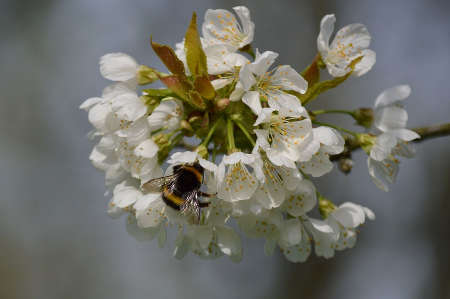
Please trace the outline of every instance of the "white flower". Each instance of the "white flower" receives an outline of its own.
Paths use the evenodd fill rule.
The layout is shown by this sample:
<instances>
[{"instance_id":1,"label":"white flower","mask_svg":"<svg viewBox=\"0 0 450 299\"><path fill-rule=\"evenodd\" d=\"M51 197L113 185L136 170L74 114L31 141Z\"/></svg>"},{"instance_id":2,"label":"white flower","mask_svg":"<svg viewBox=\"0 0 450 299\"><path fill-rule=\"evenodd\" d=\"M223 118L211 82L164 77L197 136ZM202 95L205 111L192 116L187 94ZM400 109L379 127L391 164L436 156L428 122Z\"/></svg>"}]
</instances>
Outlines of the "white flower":
<instances>
[{"instance_id":1,"label":"white flower","mask_svg":"<svg viewBox=\"0 0 450 299\"><path fill-rule=\"evenodd\" d=\"M216 90L226 86L239 78L239 69L243 66L250 62L243 55L236 53L232 52L231 48L224 45L213 45L205 48L205 53L207 57L208 73L212 75L218 75L218 78L211 82Z\"/></svg>"},{"instance_id":2,"label":"white flower","mask_svg":"<svg viewBox=\"0 0 450 299\"><path fill-rule=\"evenodd\" d=\"M339 232L339 236L333 247L338 250L342 250L346 248L351 248L355 246L357 235L356 230L360 225L364 224L366 217L371 220L375 220L375 214L371 210L367 208L350 202L347 202L342 204L331 213L327 219L328 223L335 228Z\"/></svg>"},{"instance_id":3,"label":"white flower","mask_svg":"<svg viewBox=\"0 0 450 299\"><path fill-rule=\"evenodd\" d=\"M256 176L260 182L259 186L253 196L254 199L266 209L278 208L284 201L286 196L286 192L290 190L294 190L302 179L301 175L297 168L289 168L285 166L279 166L275 165L264 156L257 159L254 169Z\"/></svg>"},{"instance_id":4,"label":"white flower","mask_svg":"<svg viewBox=\"0 0 450 299\"><path fill-rule=\"evenodd\" d=\"M131 206L142 197L142 194L138 188L138 184L134 181L129 179L124 181L121 183L115 186L113 193L113 197L111 202L113 206L123 209L129 208Z\"/></svg>"},{"instance_id":5,"label":"white flower","mask_svg":"<svg viewBox=\"0 0 450 299\"><path fill-rule=\"evenodd\" d=\"M169 97L162 100L160 104L155 108L151 114L147 119L150 129L150 131L154 131L158 129L163 128L167 130L174 130L178 128L183 114L183 105L179 100Z\"/></svg>"},{"instance_id":6,"label":"white flower","mask_svg":"<svg viewBox=\"0 0 450 299\"><path fill-rule=\"evenodd\" d=\"M223 9L215 9L217 10L208 9L205 14L204 22L202 28L203 37L208 45L223 44L229 45L236 50L250 44L253 40L254 30L255 24L251 21L249 10L243 6L237 6L233 8L242 23L240 24L234 15L228 11Z\"/></svg>"},{"instance_id":7,"label":"white flower","mask_svg":"<svg viewBox=\"0 0 450 299\"><path fill-rule=\"evenodd\" d=\"M232 202L249 199L255 191L258 185L256 177L249 171L248 166L252 166L256 161L256 156L252 154L248 154L240 152L236 152L232 154L224 156L218 168L218 197L226 201Z\"/></svg>"},{"instance_id":8,"label":"white flower","mask_svg":"<svg viewBox=\"0 0 450 299\"><path fill-rule=\"evenodd\" d=\"M115 114L115 115L119 120L128 121L136 121L147 113L147 107L139 97L136 92L130 90L129 92L124 92L117 95L110 100L111 104L112 110Z\"/></svg>"},{"instance_id":9,"label":"white flower","mask_svg":"<svg viewBox=\"0 0 450 299\"><path fill-rule=\"evenodd\" d=\"M334 245L337 241L339 236L339 232L336 227L330 224L326 221L310 218L306 218L303 222L308 232L311 234L314 241L315 252L317 256L321 256L326 258L330 258L334 256Z\"/></svg>"},{"instance_id":10,"label":"white flower","mask_svg":"<svg viewBox=\"0 0 450 299\"><path fill-rule=\"evenodd\" d=\"M109 134L102 137L97 145L93 149L89 157L89 158L94 166L95 167L105 172L105 184L107 187L111 187L115 185L121 181L126 177L126 171L122 168L116 153L116 136Z\"/></svg>"},{"instance_id":11,"label":"white flower","mask_svg":"<svg viewBox=\"0 0 450 299\"><path fill-rule=\"evenodd\" d=\"M266 152L267 156L272 163L278 166L283 166L295 168L295 161L306 161L310 160L313 154L319 150L320 144L314 142L311 120L307 116L306 112L298 113L290 113L283 107L278 114L273 114L272 108L263 108L255 124L256 125L263 123L266 129L255 129L254 131L257 136L256 147L262 149Z\"/></svg>"},{"instance_id":12,"label":"white flower","mask_svg":"<svg viewBox=\"0 0 450 299\"><path fill-rule=\"evenodd\" d=\"M377 137L375 145L371 148L370 157L375 160L380 161L385 159L390 155L393 148L400 142L408 142L421 137L416 132L406 129L406 125L408 118L408 114L401 104L401 101L407 98L410 94L411 90L408 85L399 85L383 91L377 98L375 102L375 108L374 127L383 133Z\"/></svg>"},{"instance_id":13,"label":"white flower","mask_svg":"<svg viewBox=\"0 0 450 299\"><path fill-rule=\"evenodd\" d=\"M230 257L233 261L239 261L242 257L242 251L241 242L239 236L232 228L225 225L228 217L219 206L217 202L212 202L209 207L204 209L205 212L200 225L185 225L186 230L184 234L181 228L178 235L174 255L178 258L182 258L189 250L203 258L217 258L225 254Z\"/></svg>"},{"instance_id":14,"label":"white flower","mask_svg":"<svg viewBox=\"0 0 450 299\"><path fill-rule=\"evenodd\" d=\"M287 259L292 262L303 262L307 260L311 252L311 243L309 239L310 238L308 234L305 229L304 225L297 219L291 219L287 226L285 227L283 232L279 244L281 250ZM289 240L287 243L286 239Z\"/></svg>"},{"instance_id":15,"label":"white flower","mask_svg":"<svg viewBox=\"0 0 450 299\"><path fill-rule=\"evenodd\" d=\"M269 107L277 111L285 109L293 113L303 113L304 109L297 97L286 92L290 90L303 94L307 91L307 81L297 73L294 69L287 65L280 66L270 71L268 71L271 66L278 55L277 53L271 51L267 51L261 54L257 50L255 62L244 65L241 69L239 77L241 83L235 87L236 89L231 97L237 98L237 94L243 94L242 101L249 106L256 115L261 114L261 107L260 98L268 102Z\"/></svg>"},{"instance_id":16,"label":"white flower","mask_svg":"<svg viewBox=\"0 0 450 299\"><path fill-rule=\"evenodd\" d=\"M116 81L128 81L136 78L139 67L138 63L130 56L126 54L122 53L111 53L105 55L100 58L100 71L103 77L109 80Z\"/></svg>"},{"instance_id":17,"label":"white flower","mask_svg":"<svg viewBox=\"0 0 450 299\"><path fill-rule=\"evenodd\" d=\"M135 209L137 224L140 228L158 227L167 217L166 214L166 209L171 209L163 202L161 193L150 193L143 195L142 193L141 197L135 203L133 207Z\"/></svg>"},{"instance_id":18,"label":"white flower","mask_svg":"<svg viewBox=\"0 0 450 299\"><path fill-rule=\"evenodd\" d=\"M316 189L312 182L305 179L299 182L298 182L295 189L288 192L286 200L283 205L282 209L292 216L297 217L305 215L314 208L317 203Z\"/></svg>"},{"instance_id":19,"label":"white flower","mask_svg":"<svg viewBox=\"0 0 450 299\"><path fill-rule=\"evenodd\" d=\"M383 91L376 99L375 104L374 130L382 133L376 139L375 143L371 149L368 163L369 173L377 186L384 191L388 191L388 183L394 183L398 170L398 161L395 157L395 154L409 158L414 155L414 151L407 142L421 137L416 132L406 129L406 125L408 118L408 114L401 104L401 101L407 98L411 91L409 85L399 85Z\"/></svg>"},{"instance_id":20,"label":"white flower","mask_svg":"<svg viewBox=\"0 0 450 299\"><path fill-rule=\"evenodd\" d=\"M219 89L231 83L239 77L239 68L248 63L249 63L248 59L242 55L234 52L235 49L225 44L220 44L206 45L205 39L201 38L202 44L207 60L208 73L212 75L218 75L218 78L211 81L215 89ZM184 64L186 73L190 74L186 58L186 54L183 40L182 42L176 44L175 54Z\"/></svg>"},{"instance_id":21,"label":"white flower","mask_svg":"<svg viewBox=\"0 0 450 299\"><path fill-rule=\"evenodd\" d=\"M362 59L356 65L353 74L360 76L368 72L372 67L376 60L376 56L375 52L369 49L371 37L366 27L361 24L350 24L340 29L331 43L328 43L333 32L336 19L334 15L330 14L323 17L321 22L319 35L317 41L317 46L323 61L326 65L329 72L333 77L341 77L351 71L350 63L357 58L362 56Z\"/></svg>"},{"instance_id":22,"label":"white flower","mask_svg":"<svg viewBox=\"0 0 450 299\"><path fill-rule=\"evenodd\" d=\"M329 155L335 155L341 153L344 149L345 141L339 132L334 129L325 126L321 126L313 129L313 136L314 134L313 143L320 145L320 150L313 155L310 160L303 162L299 162L301 170L308 174L310 174L314 177L319 177L331 171L333 167L333 163L329 160ZM310 147L315 148L318 146L316 145Z\"/></svg>"}]
</instances>

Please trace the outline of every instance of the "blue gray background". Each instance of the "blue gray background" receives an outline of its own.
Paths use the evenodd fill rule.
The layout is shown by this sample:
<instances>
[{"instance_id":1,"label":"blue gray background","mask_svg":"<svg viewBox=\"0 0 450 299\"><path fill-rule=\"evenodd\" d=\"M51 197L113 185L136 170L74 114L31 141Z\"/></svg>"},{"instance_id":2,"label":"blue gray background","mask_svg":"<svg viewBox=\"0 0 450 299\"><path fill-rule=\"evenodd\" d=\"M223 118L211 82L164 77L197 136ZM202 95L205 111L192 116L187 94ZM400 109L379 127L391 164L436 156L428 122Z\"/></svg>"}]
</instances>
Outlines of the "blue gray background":
<instances>
[{"instance_id":1,"label":"blue gray background","mask_svg":"<svg viewBox=\"0 0 450 299\"><path fill-rule=\"evenodd\" d=\"M217 261L203 261L191 255L180 262L171 257L171 246L160 249L155 242L139 243L126 233L124 219L112 220L106 215L103 176L90 165L88 157L93 145L85 136L90 129L86 114L77 108L88 97L99 95L107 83L98 72L98 58L105 53L119 51L129 53L141 63L162 68L149 46L150 33L159 42L173 44L181 40L193 10L202 16L207 8L227 8L241 4L249 6L256 26L256 46L262 50L272 50L280 53L279 63L292 65L301 71L316 54L316 38L321 17L327 13L336 13L338 28L355 21L366 24L373 37L372 47L377 53L377 65L363 78L352 78L344 85L320 97L313 107L350 109L355 107L372 105L376 96L384 89L398 84L409 83L414 91L406 103L412 127L449 121L450 103L449 92L450 5L448 1L427 0L377 1L180 1L149 0L123 1L114 0L39 1L0 0L0 139L0 262L1 298L262 298L450 298L450 207L449 200L450 138L435 139L418 145L416 159L403 162L397 183L388 194L379 190L371 183L366 166L366 158L362 152L356 153L354 171L348 177L336 171L317 181L322 193L337 202L352 201L371 207L377 215L376 221L365 224L355 249L338 253L334 259L326 260L313 257L303 264L290 264L277 252L271 258L264 255L262 241L245 239L244 260L237 265L225 258ZM353 124L342 115L328 119L350 128Z\"/></svg>"}]
</instances>

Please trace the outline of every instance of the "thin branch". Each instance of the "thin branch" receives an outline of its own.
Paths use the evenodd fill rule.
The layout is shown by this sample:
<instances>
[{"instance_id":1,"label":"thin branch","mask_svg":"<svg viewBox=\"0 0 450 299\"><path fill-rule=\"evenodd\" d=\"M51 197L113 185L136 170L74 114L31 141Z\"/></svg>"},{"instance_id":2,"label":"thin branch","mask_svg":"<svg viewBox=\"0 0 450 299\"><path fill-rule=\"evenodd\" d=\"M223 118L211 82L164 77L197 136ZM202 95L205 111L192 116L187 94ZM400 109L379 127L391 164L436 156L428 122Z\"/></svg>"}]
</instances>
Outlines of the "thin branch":
<instances>
[{"instance_id":1,"label":"thin branch","mask_svg":"<svg viewBox=\"0 0 450 299\"><path fill-rule=\"evenodd\" d=\"M413 142L421 142L433 138L441 137L450 136L450 123L444 123L446 124L434 125L424 127L414 128L410 130L417 132L421 137ZM354 138L347 137L346 140L345 150L341 153L330 157L330 161L337 161L341 159L346 159L351 157L352 152L361 148L359 142Z\"/></svg>"}]
</instances>

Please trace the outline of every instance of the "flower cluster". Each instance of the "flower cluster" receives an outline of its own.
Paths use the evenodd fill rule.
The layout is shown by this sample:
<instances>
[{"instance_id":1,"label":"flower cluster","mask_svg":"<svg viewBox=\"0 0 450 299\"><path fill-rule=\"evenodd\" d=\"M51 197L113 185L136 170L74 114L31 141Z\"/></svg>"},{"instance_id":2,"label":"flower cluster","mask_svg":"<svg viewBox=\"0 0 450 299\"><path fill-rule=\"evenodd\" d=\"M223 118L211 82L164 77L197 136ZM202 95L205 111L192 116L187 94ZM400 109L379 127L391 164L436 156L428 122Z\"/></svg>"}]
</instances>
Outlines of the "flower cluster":
<instances>
[{"instance_id":1,"label":"flower cluster","mask_svg":"<svg viewBox=\"0 0 450 299\"><path fill-rule=\"evenodd\" d=\"M270 255L277 246L287 259L293 262L304 262L314 248L316 255L331 258L335 251L355 246L358 228L367 220L376 218L371 210L355 203L347 202L336 205L317 191L312 179L329 173L333 168L332 157L345 152L347 141L359 142L368 154L369 173L378 187L387 190L386 182L393 182L397 172L397 156L411 157L412 151L407 143L419 136L406 128L407 114L398 102L409 96L409 86L398 86L383 92L377 99L372 113L347 112L371 131L358 133L316 121L320 114L327 111L309 111L306 106L321 93L342 83L351 75L361 76L370 70L375 62L375 52L369 49L371 37L363 24L352 24L340 29L330 44L335 20L334 15L326 15L322 20L317 41L318 55L301 74L289 65L276 65L277 52L253 50L254 24L246 7L238 6L231 12L223 9L209 10L205 14L201 37L197 29L197 20L194 14L183 41L172 48L152 41L150 45L171 73L165 73L138 63L131 57L122 53L107 54L100 59L100 71L103 77L114 82L105 88L101 96L88 99L80 107L88 112L89 121L95 127L89 136L100 139L89 156L94 166L105 172L105 182L112 195L107 212L113 217L127 214L127 231L139 240L157 239L162 247L166 241L166 229L171 226L179 230L173 255L180 259L190 251L204 258L214 258L226 255L236 262L243 258L239 231L246 236L266 239L265 252ZM173 177L179 167L198 165L203 170L201 191L194 194L179 194L179 202L196 201L200 211L198 219L166 203L171 195L164 183L157 190L145 187ZM161 81L167 87L143 89L139 86ZM320 70L327 68L330 80L320 80ZM202 195L210 194L209 204L200 205ZM192 184L181 180L176 184Z\"/></svg>"}]
</instances>

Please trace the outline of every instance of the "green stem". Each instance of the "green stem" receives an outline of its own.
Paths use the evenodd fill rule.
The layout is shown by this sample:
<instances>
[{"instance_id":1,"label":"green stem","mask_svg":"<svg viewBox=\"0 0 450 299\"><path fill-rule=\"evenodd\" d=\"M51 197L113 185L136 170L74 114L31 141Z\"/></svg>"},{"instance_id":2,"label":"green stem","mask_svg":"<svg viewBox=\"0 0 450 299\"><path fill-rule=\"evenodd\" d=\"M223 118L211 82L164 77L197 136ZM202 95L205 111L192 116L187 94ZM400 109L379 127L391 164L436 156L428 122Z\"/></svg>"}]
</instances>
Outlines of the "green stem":
<instances>
[{"instance_id":1,"label":"green stem","mask_svg":"<svg viewBox=\"0 0 450 299\"><path fill-rule=\"evenodd\" d=\"M227 121L227 131L228 145L228 149L230 153L235 149L234 133L233 128L233 122L231 118L228 118Z\"/></svg>"},{"instance_id":2,"label":"green stem","mask_svg":"<svg viewBox=\"0 0 450 299\"><path fill-rule=\"evenodd\" d=\"M255 146L256 143L255 142L250 134L240 121L234 120L236 121L234 121L244 134L250 142L253 145L251 146Z\"/></svg>"},{"instance_id":3,"label":"green stem","mask_svg":"<svg viewBox=\"0 0 450 299\"><path fill-rule=\"evenodd\" d=\"M353 111L343 110L335 110L331 109L333 110L315 110L310 112L314 115L327 114L346 114L351 116L354 117L354 115Z\"/></svg>"},{"instance_id":4,"label":"green stem","mask_svg":"<svg viewBox=\"0 0 450 299\"><path fill-rule=\"evenodd\" d=\"M357 137L358 133L351 131L341 127L326 123L319 122L317 121L313 121L313 123L318 125L330 127L335 129L346 133L351 135L355 137Z\"/></svg>"},{"instance_id":5,"label":"green stem","mask_svg":"<svg viewBox=\"0 0 450 299\"><path fill-rule=\"evenodd\" d=\"M223 118L220 118L216 120L216 121L209 131L205 139L202 143L205 147L208 147L209 142L217 127L219 123L222 119Z\"/></svg>"}]
</instances>

